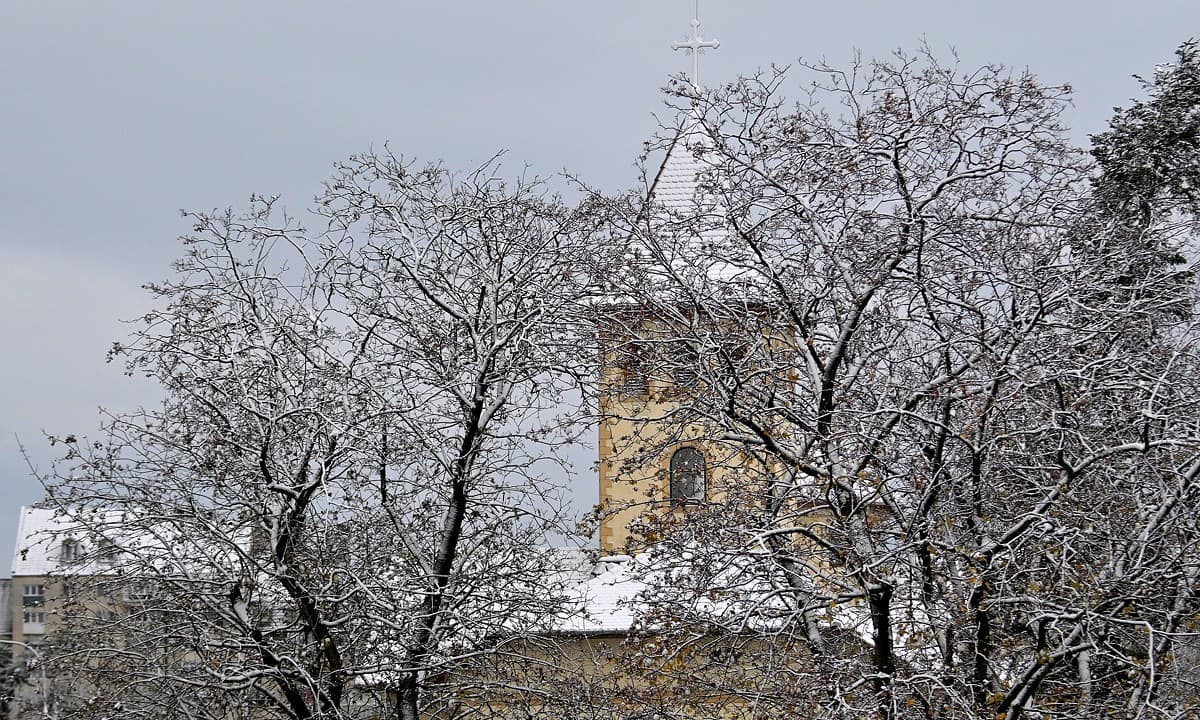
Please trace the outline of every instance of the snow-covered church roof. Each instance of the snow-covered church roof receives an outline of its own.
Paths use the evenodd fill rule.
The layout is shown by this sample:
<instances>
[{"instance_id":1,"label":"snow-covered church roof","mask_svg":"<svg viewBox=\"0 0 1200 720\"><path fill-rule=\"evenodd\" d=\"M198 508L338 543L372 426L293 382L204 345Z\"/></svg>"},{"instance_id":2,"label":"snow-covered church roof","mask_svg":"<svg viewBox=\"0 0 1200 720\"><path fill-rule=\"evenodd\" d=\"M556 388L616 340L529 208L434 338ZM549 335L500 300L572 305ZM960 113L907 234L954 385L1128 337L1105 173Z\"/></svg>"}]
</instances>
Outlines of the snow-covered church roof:
<instances>
[{"instance_id":1,"label":"snow-covered church roof","mask_svg":"<svg viewBox=\"0 0 1200 720\"><path fill-rule=\"evenodd\" d=\"M636 577L633 568L634 560L628 556L618 555L600 558L591 569L590 575L579 579L569 590L577 604L571 613L557 622L552 629L552 633L573 635L578 634L588 635L623 634L631 629L638 615L639 599L646 587L644 582Z\"/></svg>"},{"instance_id":2,"label":"snow-covered church roof","mask_svg":"<svg viewBox=\"0 0 1200 720\"><path fill-rule=\"evenodd\" d=\"M635 556L615 555L598 558L586 573L586 563L567 562L567 553L560 556L572 568L561 579L566 582L565 593L573 602L567 613L554 622L549 632L556 635L624 635L654 616L654 608L658 602L679 603L692 618L709 620L717 626L750 628L773 633L795 619L795 610L779 598L778 589L763 575L760 562L751 554L727 564L722 580L734 591L719 600L702 593L692 596L674 595L672 585L694 570L688 563L656 556L652 548ZM870 646L873 638L869 614L864 603L838 603L820 614L818 621L823 627ZM900 638L907 637L908 631L897 631Z\"/></svg>"},{"instance_id":3,"label":"snow-covered church roof","mask_svg":"<svg viewBox=\"0 0 1200 720\"><path fill-rule=\"evenodd\" d=\"M648 190L645 211L650 231L649 237L638 239L630 250L644 259L650 259L657 268L647 268L652 274L665 273L673 275L675 282L742 282L744 273L730 253L732 228L729 222L729 212L723 196L721 158L714 138L699 111L693 108L681 115L680 125Z\"/></svg>"},{"instance_id":4,"label":"snow-covered church roof","mask_svg":"<svg viewBox=\"0 0 1200 720\"><path fill-rule=\"evenodd\" d=\"M682 215L687 215L705 207L706 194L702 190L705 175L715 167L713 162L714 142L705 127L701 116L694 109L683 116L681 126L677 132L649 189L649 199L662 209Z\"/></svg>"}]
</instances>

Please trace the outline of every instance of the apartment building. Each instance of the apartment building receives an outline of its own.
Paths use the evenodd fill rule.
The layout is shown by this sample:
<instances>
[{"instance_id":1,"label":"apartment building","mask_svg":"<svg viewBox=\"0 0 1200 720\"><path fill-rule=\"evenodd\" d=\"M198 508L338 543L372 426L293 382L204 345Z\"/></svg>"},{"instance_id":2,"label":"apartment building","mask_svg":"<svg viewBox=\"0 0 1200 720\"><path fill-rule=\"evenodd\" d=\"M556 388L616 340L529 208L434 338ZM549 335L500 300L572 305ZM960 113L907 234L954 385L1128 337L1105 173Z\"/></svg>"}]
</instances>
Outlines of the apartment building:
<instances>
[{"instance_id":1,"label":"apartment building","mask_svg":"<svg viewBox=\"0 0 1200 720\"><path fill-rule=\"evenodd\" d=\"M0 589L0 606L8 610L0 614L0 633L7 631L7 646L11 648L16 674L22 680L14 689L15 701L10 704L9 717L23 717L21 709L40 708L44 711L53 705L53 680L45 674L41 649L61 619L57 612L73 578L87 577L96 578L113 573L117 548L103 538L80 528L78 519L66 519L49 507L26 506L21 508L12 560L12 575L5 592Z\"/></svg>"},{"instance_id":2,"label":"apartment building","mask_svg":"<svg viewBox=\"0 0 1200 720\"><path fill-rule=\"evenodd\" d=\"M7 620L11 628L12 638L18 649L18 657L23 645L35 649L24 652L33 652L41 644L46 633L50 599L58 581L50 577L63 559L64 546L67 553L78 552L78 544L66 543L55 548L54 532L61 529L55 519L53 509L26 506L21 508L16 543L12 560L12 575Z\"/></svg>"}]
</instances>

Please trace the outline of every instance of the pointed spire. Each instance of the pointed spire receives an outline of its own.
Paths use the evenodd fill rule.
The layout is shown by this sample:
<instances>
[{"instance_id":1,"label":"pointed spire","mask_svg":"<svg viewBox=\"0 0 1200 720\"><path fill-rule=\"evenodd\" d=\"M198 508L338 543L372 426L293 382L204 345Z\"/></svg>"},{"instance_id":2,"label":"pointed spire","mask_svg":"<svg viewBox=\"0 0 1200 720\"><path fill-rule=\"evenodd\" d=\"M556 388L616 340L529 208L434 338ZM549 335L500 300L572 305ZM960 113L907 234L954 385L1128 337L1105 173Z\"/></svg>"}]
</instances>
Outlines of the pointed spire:
<instances>
[{"instance_id":1,"label":"pointed spire","mask_svg":"<svg viewBox=\"0 0 1200 720\"><path fill-rule=\"evenodd\" d=\"M699 56L705 50L718 48L720 44L719 39L706 40L700 35L699 0L696 0L695 15L691 22L691 35L685 41L673 42L671 46L673 50L686 50L691 54L693 63L691 82L694 88L700 90L699 65Z\"/></svg>"}]
</instances>

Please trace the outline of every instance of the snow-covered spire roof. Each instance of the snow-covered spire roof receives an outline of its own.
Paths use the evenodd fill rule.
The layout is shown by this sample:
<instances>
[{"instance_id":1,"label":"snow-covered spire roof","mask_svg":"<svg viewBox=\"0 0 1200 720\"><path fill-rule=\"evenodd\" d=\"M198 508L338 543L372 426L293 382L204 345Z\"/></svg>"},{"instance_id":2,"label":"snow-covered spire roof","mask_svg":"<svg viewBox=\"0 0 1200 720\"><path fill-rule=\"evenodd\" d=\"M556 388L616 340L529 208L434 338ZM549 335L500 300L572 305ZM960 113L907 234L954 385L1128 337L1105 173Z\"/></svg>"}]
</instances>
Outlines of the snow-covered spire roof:
<instances>
[{"instance_id":1,"label":"snow-covered spire roof","mask_svg":"<svg viewBox=\"0 0 1200 720\"><path fill-rule=\"evenodd\" d=\"M707 131L698 110L692 107L684 116L680 128L672 142L649 190L649 199L662 209L683 215L694 213L702 204L701 184L704 174L712 169L713 140Z\"/></svg>"},{"instance_id":2,"label":"snow-covered spire roof","mask_svg":"<svg viewBox=\"0 0 1200 720\"><path fill-rule=\"evenodd\" d=\"M702 278L712 281L726 281L735 279L739 269L730 264L721 249L729 244L728 210L719 191L720 171L718 152L713 138L698 109L693 107L683 116L681 125L650 187L648 195L648 210L651 226L656 234L656 252L677 276Z\"/></svg>"}]
</instances>

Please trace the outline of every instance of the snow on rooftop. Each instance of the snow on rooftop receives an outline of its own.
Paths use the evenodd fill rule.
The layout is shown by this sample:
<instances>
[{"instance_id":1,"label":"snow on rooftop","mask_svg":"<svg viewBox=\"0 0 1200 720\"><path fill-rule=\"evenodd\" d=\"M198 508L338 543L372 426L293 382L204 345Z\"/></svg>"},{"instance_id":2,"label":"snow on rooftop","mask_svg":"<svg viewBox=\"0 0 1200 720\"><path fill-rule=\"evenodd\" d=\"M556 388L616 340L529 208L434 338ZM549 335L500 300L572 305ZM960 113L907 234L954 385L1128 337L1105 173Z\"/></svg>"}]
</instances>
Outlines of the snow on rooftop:
<instances>
[{"instance_id":1,"label":"snow on rooftop","mask_svg":"<svg viewBox=\"0 0 1200 720\"><path fill-rule=\"evenodd\" d=\"M58 514L53 509L39 507L23 506L20 510L20 514L12 561L12 576L34 576L51 574L60 568L63 539L72 535L72 530L76 523Z\"/></svg>"},{"instance_id":2,"label":"snow on rooftop","mask_svg":"<svg viewBox=\"0 0 1200 720\"><path fill-rule=\"evenodd\" d=\"M118 560L118 547L129 543L129 538L119 536L125 515L119 511L88 511L77 514L68 514L52 508L33 506L22 506L20 513L12 560L12 577L60 574L102 574L112 571Z\"/></svg>"},{"instance_id":3,"label":"snow on rooftop","mask_svg":"<svg viewBox=\"0 0 1200 720\"><path fill-rule=\"evenodd\" d=\"M234 528L230 543L214 543L208 538L187 536L185 528L165 520L152 526L127 522L129 515L125 510L73 509L69 512L48 507L26 506L21 508L12 560L12 576L76 575L80 576L110 574L121 565L127 571L135 561L150 562L162 568L182 568L194 566L196 553L200 552L207 562L223 559L234 563L236 553L230 546L249 547L249 528Z\"/></svg>"},{"instance_id":4,"label":"snow on rooftop","mask_svg":"<svg viewBox=\"0 0 1200 720\"><path fill-rule=\"evenodd\" d=\"M694 212L698 206L702 206L704 197L701 187L704 174L713 168L707 157L713 148L713 140L707 133L700 118L689 115L669 148L666 156L650 189L650 198L663 209L682 214Z\"/></svg>"},{"instance_id":5,"label":"snow on rooftop","mask_svg":"<svg viewBox=\"0 0 1200 720\"><path fill-rule=\"evenodd\" d=\"M654 601L646 599L658 584L680 581L680 572L689 572L683 566L663 563L649 552L635 556L619 555L598 558L589 576L567 591L577 597L577 608L550 628L552 633L567 635L622 635L628 633L639 620L644 620ZM794 611L781 601L774 586L756 571L757 563L747 556L731 563L724 574L730 590L738 589L719 602L704 595L674 599L688 605L697 618L707 617L719 626L748 628L770 633L796 620ZM819 616L819 621L829 629L848 633L869 648L873 643L873 630L865 603L847 602L832 606ZM909 657L925 650L907 647L913 624L920 626L923 618L913 617L897 607L897 641L905 646L898 649L900 657ZM671 590L660 585L659 590Z\"/></svg>"},{"instance_id":6,"label":"snow on rooftop","mask_svg":"<svg viewBox=\"0 0 1200 720\"><path fill-rule=\"evenodd\" d=\"M603 634L628 632L636 620L638 611L638 598L647 586L633 575L633 559L626 556L611 556L599 559L589 576L571 590L578 596L578 608L567 617L560 620L551 630L556 633L569 634Z\"/></svg>"},{"instance_id":7,"label":"snow on rooftop","mask_svg":"<svg viewBox=\"0 0 1200 720\"><path fill-rule=\"evenodd\" d=\"M731 230L728 223L728 212L718 192L713 190L713 182L719 182L719 160L713 139L700 116L692 112L685 117L649 189L647 210L654 237L650 242L653 246L635 244L629 251L627 262L631 265L645 264L647 258L655 258L655 267L645 266L651 275L664 273L675 278L668 286L681 281L686 284L716 282L724 285L748 280L746 271L729 252Z\"/></svg>"}]
</instances>

